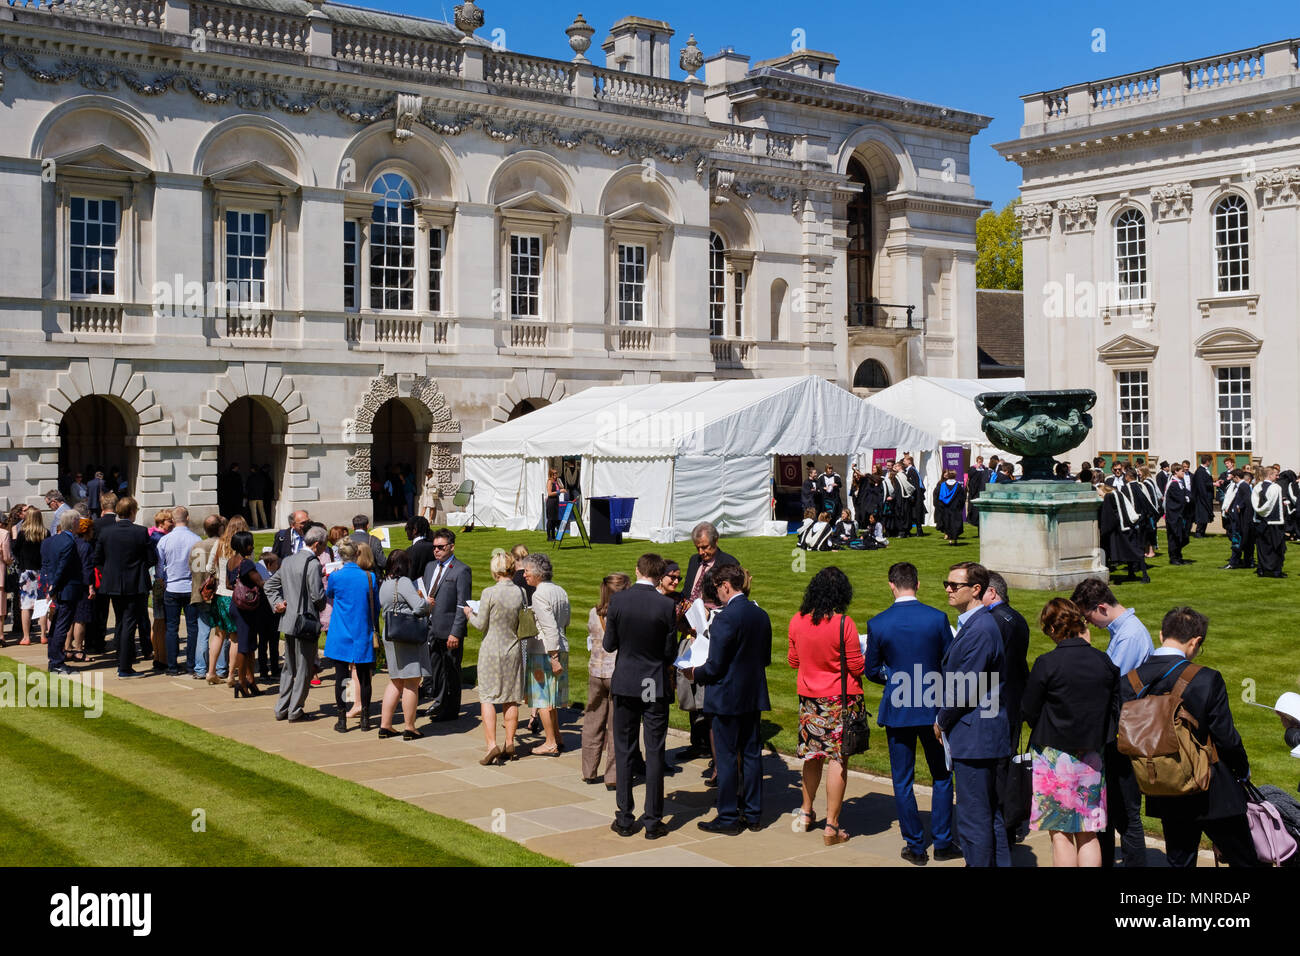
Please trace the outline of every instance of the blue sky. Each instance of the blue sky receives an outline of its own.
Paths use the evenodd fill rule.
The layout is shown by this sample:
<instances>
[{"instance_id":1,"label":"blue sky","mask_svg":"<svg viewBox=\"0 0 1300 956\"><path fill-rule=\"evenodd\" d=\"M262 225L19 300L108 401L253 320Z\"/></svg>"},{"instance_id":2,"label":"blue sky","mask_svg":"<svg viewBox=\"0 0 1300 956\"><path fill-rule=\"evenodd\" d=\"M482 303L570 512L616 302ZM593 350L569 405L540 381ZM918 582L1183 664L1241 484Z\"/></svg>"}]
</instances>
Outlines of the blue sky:
<instances>
[{"instance_id":1,"label":"blue sky","mask_svg":"<svg viewBox=\"0 0 1300 956\"><path fill-rule=\"evenodd\" d=\"M794 29L804 30L808 48L833 52L841 61L836 79L847 84L992 115L993 123L972 142L972 173L977 195L999 207L1018 195L1019 167L1002 159L990 145L1017 137L1023 117L1020 95L1235 50L1300 34L1300 19L1291 5L1212 3L1194 0L1174 4L1018 2L999 3L923 2L886 3L836 0L808 3L738 0L702 3L697 0L576 0L570 5L482 0L487 22L478 35L491 40L493 28L503 28L506 47L517 52L567 59L572 55L563 31L579 9L596 30L589 57L603 64L599 46L612 23L626 14L667 20L675 30L672 59L675 78L677 53L692 31L706 56L730 45L755 61L789 52ZM454 3L425 0L359 0L361 5L451 21ZM1104 51L1093 51L1095 30L1104 30Z\"/></svg>"}]
</instances>

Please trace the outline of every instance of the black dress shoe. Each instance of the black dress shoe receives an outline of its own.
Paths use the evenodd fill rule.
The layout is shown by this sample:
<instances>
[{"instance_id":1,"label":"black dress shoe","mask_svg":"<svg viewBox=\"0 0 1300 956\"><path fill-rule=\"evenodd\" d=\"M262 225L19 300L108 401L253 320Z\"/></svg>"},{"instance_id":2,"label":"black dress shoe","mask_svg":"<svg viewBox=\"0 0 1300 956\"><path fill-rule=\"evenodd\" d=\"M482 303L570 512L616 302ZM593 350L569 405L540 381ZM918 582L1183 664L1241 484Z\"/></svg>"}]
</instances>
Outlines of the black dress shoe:
<instances>
[{"instance_id":1,"label":"black dress shoe","mask_svg":"<svg viewBox=\"0 0 1300 956\"><path fill-rule=\"evenodd\" d=\"M648 840L655 840L668 835L669 831L668 827L662 823L647 825L645 832L645 838Z\"/></svg>"},{"instance_id":2,"label":"black dress shoe","mask_svg":"<svg viewBox=\"0 0 1300 956\"><path fill-rule=\"evenodd\" d=\"M912 864L919 866L925 866L928 862L929 858L925 851L918 853L913 852L910 848L905 845L900 854L901 859Z\"/></svg>"},{"instance_id":3,"label":"black dress shoe","mask_svg":"<svg viewBox=\"0 0 1300 956\"><path fill-rule=\"evenodd\" d=\"M748 830L752 832L758 832L762 830L763 826L761 820L758 818L743 818L743 826Z\"/></svg>"},{"instance_id":4,"label":"black dress shoe","mask_svg":"<svg viewBox=\"0 0 1300 956\"><path fill-rule=\"evenodd\" d=\"M934 859L939 862L964 859L962 852L955 846L951 845L944 848L935 848L933 852Z\"/></svg>"},{"instance_id":5,"label":"black dress shoe","mask_svg":"<svg viewBox=\"0 0 1300 956\"><path fill-rule=\"evenodd\" d=\"M589 785L594 785L599 784L603 782L603 778L599 777L594 778L583 778L583 782Z\"/></svg>"},{"instance_id":6,"label":"black dress shoe","mask_svg":"<svg viewBox=\"0 0 1300 956\"><path fill-rule=\"evenodd\" d=\"M288 718L289 723L311 722L316 720L319 715L315 713L310 714L303 714L295 718Z\"/></svg>"},{"instance_id":7,"label":"black dress shoe","mask_svg":"<svg viewBox=\"0 0 1300 956\"><path fill-rule=\"evenodd\" d=\"M337 719L333 729L337 732L344 733L348 730L345 718L341 717Z\"/></svg>"},{"instance_id":8,"label":"black dress shoe","mask_svg":"<svg viewBox=\"0 0 1300 956\"><path fill-rule=\"evenodd\" d=\"M729 824L720 822L716 820L710 821L701 821L697 823L697 827L704 832L727 835L739 835L745 828L743 824L739 821Z\"/></svg>"},{"instance_id":9,"label":"black dress shoe","mask_svg":"<svg viewBox=\"0 0 1300 956\"><path fill-rule=\"evenodd\" d=\"M605 787L607 791L617 791L617 784L612 784L606 783Z\"/></svg>"},{"instance_id":10,"label":"black dress shoe","mask_svg":"<svg viewBox=\"0 0 1300 956\"><path fill-rule=\"evenodd\" d=\"M616 821L611 823L610 829L621 837L631 837L638 831L639 825L635 823L629 826L622 826Z\"/></svg>"}]
</instances>

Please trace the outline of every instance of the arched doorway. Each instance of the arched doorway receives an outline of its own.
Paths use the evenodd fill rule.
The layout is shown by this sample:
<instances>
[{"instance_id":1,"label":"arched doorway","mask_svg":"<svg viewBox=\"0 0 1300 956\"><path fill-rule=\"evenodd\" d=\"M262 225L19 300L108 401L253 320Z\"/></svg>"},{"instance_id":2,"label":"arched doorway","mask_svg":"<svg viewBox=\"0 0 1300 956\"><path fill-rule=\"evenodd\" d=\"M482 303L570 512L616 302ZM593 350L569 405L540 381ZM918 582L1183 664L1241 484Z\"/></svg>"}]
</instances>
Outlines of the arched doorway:
<instances>
[{"instance_id":1,"label":"arched doorway","mask_svg":"<svg viewBox=\"0 0 1300 956\"><path fill-rule=\"evenodd\" d=\"M887 388L890 384L887 372L882 364L877 359L867 359L858 366L852 387L876 390Z\"/></svg>"},{"instance_id":2,"label":"arched doorway","mask_svg":"<svg viewBox=\"0 0 1300 956\"><path fill-rule=\"evenodd\" d=\"M854 195L847 205L847 271L848 321L851 326L865 326L873 323L871 304L873 300L872 274L873 270L873 231L871 183L864 165L855 157L849 160L846 173L850 182L863 185L862 192Z\"/></svg>"},{"instance_id":3,"label":"arched doorway","mask_svg":"<svg viewBox=\"0 0 1300 956\"><path fill-rule=\"evenodd\" d=\"M287 423L279 406L256 396L243 396L231 403L222 414L218 427L219 442L218 461L218 509L223 516L243 515L255 530L278 526L277 503L280 499L285 468L285 434Z\"/></svg>"},{"instance_id":4,"label":"arched doorway","mask_svg":"<svg viewBox=\"0 0 1300 956\"><path fill-rule=\"evenodd\" d=\"M135 447L136 433L133 423L115 402L101 395L90 395L79 399L66 410L59 424L59 480L70 474L82 474L84 483L89 483L96 470L104 472L106 489L116 491L110 477L115 468L125 479L128 491L135 491L137 453Z\"/></svg>"},{"instance_id":5,"label":"arched doorway","mask_svg":"<svg viewBox=\"0 0 1300 956\"><path fill-rule=\"evenodd\" d=\"M417 508L429 459L429 423L417 421L415 413L406 399L389 399L376 411L371 427L371 494L375 521L405 520L412 516L412 504Z\"/></svg>"},{"instance_id":6,"label":"arched doorway","mask_svg":"<svg viewBox=\"0 0 1300 956\"><path fill-rule=\"evenodd\" d=\"M546 406L550 403L543 399L533 398L520 400L509 413L506 421L512 421L522 416Z\"/></svg>"}]
</instances>

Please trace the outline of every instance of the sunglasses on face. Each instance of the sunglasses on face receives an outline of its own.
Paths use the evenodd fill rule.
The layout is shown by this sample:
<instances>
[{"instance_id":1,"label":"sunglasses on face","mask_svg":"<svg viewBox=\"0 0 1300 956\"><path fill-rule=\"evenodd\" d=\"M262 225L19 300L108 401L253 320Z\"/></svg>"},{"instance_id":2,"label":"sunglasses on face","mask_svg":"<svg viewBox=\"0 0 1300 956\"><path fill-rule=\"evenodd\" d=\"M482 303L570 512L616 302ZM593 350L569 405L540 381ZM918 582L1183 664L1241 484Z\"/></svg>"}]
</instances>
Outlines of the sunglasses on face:
<instances>
[{"instance_id":1,"label":"sunglasses on face","mask_svg":"<svg viewBox=\"0 0 1300 956\"><path fill-rule=\"evenodd\" d=\"M942 584L945 590L950 591L955 591L972 586L968 582L945 580Z\"/></svg>"},{"instance_id":2,"label":"sunglasses on face","mask_svg":"<svg viewBox=\"0 0 1300 956\"><path fill-rule=\"evenodd\" d=\"M450 545L446 544L441 545L433 544L432 546L433 550L438 551L450 549Z\"/></svg>"}]
</instances>

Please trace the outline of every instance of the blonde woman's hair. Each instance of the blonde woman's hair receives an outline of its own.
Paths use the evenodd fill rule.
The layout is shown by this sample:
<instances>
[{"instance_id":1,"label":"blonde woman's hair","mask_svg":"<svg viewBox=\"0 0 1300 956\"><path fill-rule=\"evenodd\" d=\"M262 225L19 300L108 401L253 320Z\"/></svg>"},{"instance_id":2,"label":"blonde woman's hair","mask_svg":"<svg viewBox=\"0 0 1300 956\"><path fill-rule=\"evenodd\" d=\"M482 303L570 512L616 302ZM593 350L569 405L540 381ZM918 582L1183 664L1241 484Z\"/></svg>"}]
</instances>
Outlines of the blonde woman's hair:
<instances>
[{"instance_id":1,"label":"blonde woman's hair","mask_svg":"<svg viewBox=\"0 0 1300 956\"><path fill-rule=\"evenodd\" d=\"M155 527L161 527L164 522L173 519L172 510L170 509L160 509L155 513L153 521Z\"/></svg>"},{"instance_id":2,"label":"blonde woman's hair","mask_svg":"<svg viewBox=\"0 0 1300 956\"><path fill-rule=\"evenodd\" d=\"M43 518L43 513L37 507L33 506L28 508L21 527L24 540L29 543L36 543L44 541L49 534Z\"/></svg>"},{"instance_id":3,"label":"blonde woman's hair","mask_svg":"<svg viewBox=\"0 0 1300 956\"><path fill-rule=\"evenodd\" d=\"M344 562L356 562L358 558L359 548L356 542L349 538L338 541L335 550L339 559Z\"/></svg>"},{"instance_id":4,"label":"blonde woman's hair","mask_svg":"<svg viewBox=\"0 0 1300 956\"><path fill-rule=\"evenodd\" d=\"M357 563L360 568L367 571L373 571L375 568L375 561L373 551L368 543L362 542L357 545Z\"/></svg>"},{"instance_id":5,"label":"blonde woman's hair","mask_svg":"<svg viewBox=\"0 0 1300 956\"><path fill-rule=\"evenodd\" d=\"M490 570L494 577L502 577L513 575L515 567L515 559L510 553L500 550L493 553L490 562Z\"/></svg>"},{"instance_id":6,"label":"blonde woman's hair","mask_svg":"<svg viewBox=\"0 0 1300 956\"><path fill-rule=\"evenodd\" d=\"M217 559L229 561L232 557L236 557L236 553L231 545L231 540L236 533L250 530L245 519L240 515L234 515L227 522L215 550L217 554Z\"/></svg>"}]
</instances>

